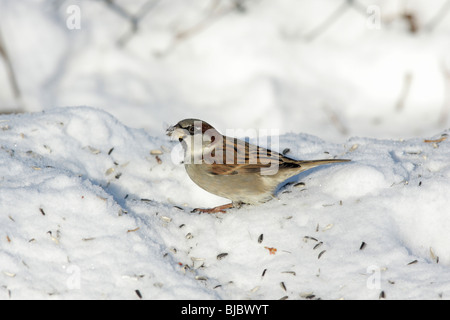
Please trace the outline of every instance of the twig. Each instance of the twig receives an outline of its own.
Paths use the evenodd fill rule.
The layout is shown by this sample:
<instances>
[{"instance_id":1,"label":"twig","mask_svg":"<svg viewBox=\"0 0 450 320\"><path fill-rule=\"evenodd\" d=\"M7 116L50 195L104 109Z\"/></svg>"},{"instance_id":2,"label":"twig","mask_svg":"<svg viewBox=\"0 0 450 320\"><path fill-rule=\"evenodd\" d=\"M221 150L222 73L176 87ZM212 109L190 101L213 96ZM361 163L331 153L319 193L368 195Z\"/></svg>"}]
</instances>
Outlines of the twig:
<instances>
[{"instance_id":1,"label":"twig","mask_svg":"<svg viewBox=\"0 0 450 320\"><path fill-rule=\"evenodd\" d=\"M20 99L21 95L21 94L17 81L13 67L10 59L5 46L2 35L1 30L0 31L0 56L4 58L3 59L5 62L6 67L9 79L14 95L16 99Z\"/></svg>"},{"instance_id":2,"label":"twig","mask_svg":"<svg viewBox=\"0 0 450 320\"><path fill-rule=\"evenodd\" d=\"M443 73L444 78L445 90L445 97L438 123L441 126L445 125L447 122L450 109L450 68L446 62L445 61L441 61L441 69Z\"/></svg>"},{"instance_id":3,"label":"twig","mask_svg":"<svg viewBox=\"0 0 450 320\"><path fill-rule=\"evenodd\" d=\"M138 30L140 21L155 7L160 0L150 0L144 3L138 11L134 14L127 11L124 7L120 6L113 0L104 0L108 7L115 12L120 16L125 19L129 22L131 26L129 31L122 35L117 41L118 47L123 47L132 37Z\"/></svg>"},{"instance_id":4,"label":"twig","mask_svg":"<svg viewBox=\"0 0 450 320\"><path fill-rule=\"evenodd\" d=\"M443 19L448 13L450 9L450 0L447 0L439 9L436 14L425 26L425 30L427 30L429 32L433 31L433 30Z\"/></svg>"},{"instance_id":5,"label":"twig","mask_svg":"<svg viewBox=\"0 0 450 320\"><path fill-rule=\"evenodd\" d=\"M333 110L327 106L323 106L325 111L328 115L331 122L343 136L348 134L348 130L347 128L341 120L338 114Z\"/></svg>"},{"instance_id":6,"label":"twig","mask_svg":"<svg viewBox=\"0 0 450 320\"><path fill-rule=\"evenodd\" d=\"M405 103L407 97L409 93L412 81L413 76L410 72L406 72L404 76L402 90L399 98L397 102L396 107L397 112L401 112L403 110Z\"/></svg>"},{"instance_id":7,"label":"twig","mask_svg":"<svg viewBox=\"0 0 450 320\"><path fill-rule=\"evenodd\" d=\"M325 20L314 29L308 33L305 37L306 42L307 41L312 41L315 39L326 30L340 18L353 4L353 0L344 0L341 5L334 10ZM355 8L357 9L360 7L356 6Z\"/></svg>"},{"instance_id":8,"label":"twig","mask_svg":"<svg viewBox=\"0 0 450 320\"><path fill-rule=\"evenodd\" d=\"M221 0L215 0L209 10L208 9L209 13L201 20L191 27L182 31L177 32L174 36L171 43L164 51L157 54L159 56L164 56L168 54L175 49L175 48L179 43L188 39L206 29L222 17L231 12L235 10L243 11L242 3L238 1L234 2L230 5L221 8L220 4Z\"/></svg>"}]
</instances>

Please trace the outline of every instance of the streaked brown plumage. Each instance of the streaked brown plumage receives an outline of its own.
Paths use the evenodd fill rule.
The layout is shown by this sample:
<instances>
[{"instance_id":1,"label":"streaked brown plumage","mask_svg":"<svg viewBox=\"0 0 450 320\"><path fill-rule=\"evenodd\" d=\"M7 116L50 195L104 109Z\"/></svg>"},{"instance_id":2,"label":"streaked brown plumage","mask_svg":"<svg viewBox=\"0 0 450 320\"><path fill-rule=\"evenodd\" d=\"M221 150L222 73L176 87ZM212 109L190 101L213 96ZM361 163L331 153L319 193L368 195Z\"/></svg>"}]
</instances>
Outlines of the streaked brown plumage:
<instances>
[{"instance_id":1,"label":"streaked brown plumage","mask_svg":"<svg viewBox=\"0 0 450 320\"><path fill-rule=\"evenodd\" d=\"M206 122L196 119L186 119L179 122L167 130L168 135L178 139L182 143L185 153L185 169L192 180L199 186L209 192L231 200L234 206L239 206L243 204L256 204L268 201L272 198L277 187L285 180L306 170L322 165L350 161L342 159L330 159L306 161L292 159L277 152L248 143L239 139L224 136ZM225 206L220 206L218 210L213 212L221 211Z\"/></svg>"}]
</instances>

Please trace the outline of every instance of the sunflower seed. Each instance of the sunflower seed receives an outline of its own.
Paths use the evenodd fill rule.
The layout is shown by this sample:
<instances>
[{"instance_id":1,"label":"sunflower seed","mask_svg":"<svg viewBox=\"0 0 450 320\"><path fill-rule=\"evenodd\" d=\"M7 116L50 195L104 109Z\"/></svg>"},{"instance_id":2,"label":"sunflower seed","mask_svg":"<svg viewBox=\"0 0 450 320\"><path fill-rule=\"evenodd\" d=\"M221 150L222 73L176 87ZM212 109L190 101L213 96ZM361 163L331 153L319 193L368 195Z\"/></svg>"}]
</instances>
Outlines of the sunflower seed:
<instances>
[{"instance_id":1,"label":"sunflower seed","mask_svg":"<svg viewBox=\"0 0 450 320\"><path fill-rule=\"evenodd\" d=\"M411 265L417 263L418 261L419 260L414 260L410 262L406 265Z\"/></svg>"},{"instance_id":2,"label":"sunflower seed","mask_svg":"<svg viewBox=\"0 0 450 320\"><path fill-rule=\"evenodd\" d=\"M284 271L280 273L284 273L291 274L294 276L296 276L296 273L293 271Z\"/></svg>"},{"instance_id":3,"label":"sunflower seed","mask_svg":"<svg viewBox=\"0 0 450 320\"><path fill-rule=\"evenodd\" d=\"M364 242L362 242L360 246L359 250L362 250L366 247L366 243Z\"/></svg>"},{"instance_id":4,"label":"sunflower seed","mask_svg":"<svg viewBox=\"0 0 450 320\"><path fill-rule=\"evenodd\" d=\"M154 149L150 151L150 154L153 155L161 155L164 153L160 150L158 149Z\"/></svg>"},{"instance_id":5,"label":"sunflower seed","mask_svg":"<svg viewBox=\"0 0 450 320\"><path fill-rule=\"evenodd\" d=\"M432 248L430 246L430 255L432 260L436 261L437 264L439 262L439 258L434 252Z\"/></svg>"},{"instance_id":6,"label":"sunflower seed","mask_svg":"<svg viewBox=\"0 0 450 320\"><path fill-rule=\"evenodd\" d=\"M260 288L260 286L257 286L250 290L251 293L253 293L259 290Z\"/></svg>"},{"instance_id":7,"label":"sunflower seed","mask_svg":"<svg viewBox=\"0 0 450 320\"><path fill-rule=\"evenodd\" d=\"M116 168L112 167L108 169L107 169L105 173L106 176L107 174L107 176L111 174L116 170L114 169Z\"/></svg>"},{"instance_id":8,"label":"sunflower seed","mask_svg":"<svg viewBox=\"0 0 450 320\"><path fill-rule=\"evenodd\" d=\"M325 250L324 250L320 252L318 256L318 259L320 259L322 255L327 251Z\"/></svg>"},{"instance_id":9,"label":"sunflower seed","mask_svg":"<svg viewBox=\"0 0 450 320\"><path fill-rule=\"evenodd\" d=\"M305 241L309 240L318 241L316 238L309 236L304 236L303 240L304 238L304 242Z\"/></svg>"},{"instance_id":10,"label":"sunflower seed","mask_svg":"<svg viewBox=\"0 0 450 320\"><path fill-rule=\"evenodd\" d=\"M204 258L191 257L191 261L195 262L196 261L203 261L206 259Z\"/></svg>"},{"instance_id":11,"label":"sunflower seed","mask_svg":"<svg viewBox=\"0 0 450 320\"><path fill-rule=\"evenodd\" d=\"M263 239L263 234L261 234L258 238L258 243L262 243Z\"/></svg>"},{"instance_id":12,"label":"sunflower seed","mask_svg":"<svg viewBox=\"0 0 450 320\"><path fill-rule=\"evenodd\" d=\"M261 278L263 278L265 276L267 269L264 269L262 273Z\"/></svg>"},{"instance_id":13,"label":"sunflower seed","mask_svg":"<svg viewBox=\"0 0 450 320\"><path fill-rule=\"evenodd\" d=\"M94 148L90 146L87 147L92 154L99 154L101 151L98 149Z\"/></svg>"},{"instance_id":14,"label":"sunflower seed","mask_svg":"<svg viewBox=\"0 0 450 320\"><path fill-rule=\"evenodd\" d=\"M5 271L3 271L4 274L9 277L15 277L16 275L16 274L11 272Z\"/></svg>"},{"instance_id":15,"label":"sunflower seed","mask_svg":"<svg viewBox=\"0 0 450 320\"><path fill-rule=\"evenodd\" d=\"M281 288L285 291L287 291L286 287L284 283L285 282L280 282L280 284Z\"/></svg>"},{"instance_id":16,"label":"sunflower seed","mask_svg":"<svg viewBox=\"0 0 450 320\"><path fill-rule=\"evenodd\" d=\"M195 280L206 281L207 279L207 277L201 276L195 276Z\"/></svg>"},{"instance_id":17,"label":"sunflower seed","mask_svg":"<svg viewBox=\"0 0 450 320\"><path fill-rule=\"evenodd\" d=\"M159 217L162 219L160 220L164 220L163 221L168 223L172 221L172 218L164 216Z\"/></svg>"},{"instance_id":18,"label":"sunflower seed","mask_svg":"<svg viewBox=\"0 0 450 320\"><path fill-rule=\"evenodd\" d=\"M220 260L224 258L229 254L227 253L222 253L218 255L217 256L217 260Z\"/></svg>"},{"instance_id":19,"label":"sunflower seed","mask_svg":"<svg viewBox=\"0 0 450 320\"><path fill-rule=\"evenodd\" d=\"M300 293L300 296L301 298L310 299L314 298L316 296L312 293L314 292L302 292L304 293Z\"/></svg>"},{"instance_id":20,"label":"sunflower seed","mask_svg":"<svg viewBox=\"0 0 450 320\"><path fill-rule=\"evenodd\" d=\"M321 240L320 242L316 244L313 248L313 250L314 250L320 247L323 243Z\"/></svg>"},{"instance_id":21,"label":"sunflower seed","mask_svg":"<svg viewBox=\"0 0 450 320\"><path fill-rule=\"evenodd\" d=\"M43 209L41 208L39 208L40 211L43 216L45 216L46 215Z\"/></svg>"},{"instance_id":22,"label":"sunflower seed","mask_svg":"<svg viewBox=\"0 0 450 320\"><path fill-rule=\"evenodd\" d=\"M142 299L142 296L139 290L135 290L136 295L141 299Z\"/></svg>"},{"instance_id":23,"label":"sunflower seed","mask_svg":"<svg viewBox=\"0 0 450 320\"><path fill-rule=\"evenodd\" d=\"M91 241L95 239L95 237L91 237L87 238L82 238L82 241Z\"/></svg>"}]
</instances>

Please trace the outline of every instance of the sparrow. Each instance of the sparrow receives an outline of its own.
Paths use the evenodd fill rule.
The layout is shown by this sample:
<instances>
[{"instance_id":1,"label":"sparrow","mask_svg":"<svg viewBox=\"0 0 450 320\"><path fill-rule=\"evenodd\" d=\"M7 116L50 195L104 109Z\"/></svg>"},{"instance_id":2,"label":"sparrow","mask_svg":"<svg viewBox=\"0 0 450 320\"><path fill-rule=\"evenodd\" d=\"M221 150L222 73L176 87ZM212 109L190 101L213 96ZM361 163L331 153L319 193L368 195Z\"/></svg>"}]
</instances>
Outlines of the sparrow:
<instances>
[{"instance_id":1,"label":"sparrow","mask_svg":"<svg viewBox=\"0 0 450 320\"><path fill-rule=\"evenodd\" d=\"M273 198L278 187L287 179L300 173L318 166L351 161L346 159L296 160L276 152L239 139L225 136L219 133L216 129L206 122L198 119L184 119L167 129L166 134L174 140L177 139L182 145L184 152L184 165L187 173L193 182L210 193L229 199L232 203L209 209L197 209L192 210L209 213L222 212L227 209L247 204L253 205L263 203Z\"/></svg>"}]
</instances>

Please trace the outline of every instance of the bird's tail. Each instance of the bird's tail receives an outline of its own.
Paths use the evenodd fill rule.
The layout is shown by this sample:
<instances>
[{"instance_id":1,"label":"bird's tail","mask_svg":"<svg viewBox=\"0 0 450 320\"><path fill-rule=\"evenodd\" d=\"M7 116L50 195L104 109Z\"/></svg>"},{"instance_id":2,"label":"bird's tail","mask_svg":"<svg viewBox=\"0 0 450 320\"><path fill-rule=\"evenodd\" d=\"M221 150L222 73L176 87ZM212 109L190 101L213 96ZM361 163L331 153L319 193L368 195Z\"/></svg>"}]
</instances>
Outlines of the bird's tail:
<instances>
[{"instance_id":1,"label":"bird's tail","mask_svg":"<svg viewBox=\"0 0 450 320\"><path fill-rule=\"evenodd\" d=\"M348 162L352 160L344 159L324 159L322 160L313 160L309 161L307 160L303 161L299 161L297 162L303 170L301 171L303 171L319 166L329 164L344 162Z\"/></svg>"}]
</instances>

